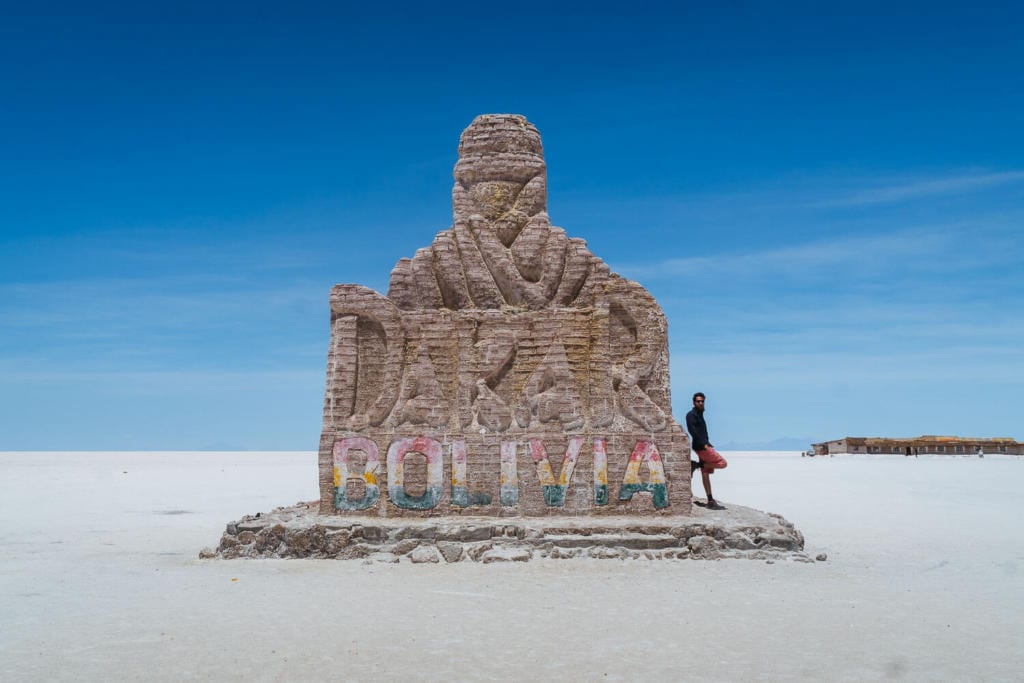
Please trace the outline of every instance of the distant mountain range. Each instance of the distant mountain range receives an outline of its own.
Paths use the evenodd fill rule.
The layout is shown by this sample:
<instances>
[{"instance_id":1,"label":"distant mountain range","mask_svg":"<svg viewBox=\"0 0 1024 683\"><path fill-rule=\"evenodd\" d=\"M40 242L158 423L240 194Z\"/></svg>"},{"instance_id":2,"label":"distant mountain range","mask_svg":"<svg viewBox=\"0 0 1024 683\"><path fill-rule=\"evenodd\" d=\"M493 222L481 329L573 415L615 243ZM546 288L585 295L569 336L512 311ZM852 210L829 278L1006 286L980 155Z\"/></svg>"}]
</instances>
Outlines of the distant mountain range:
<instances>
[{"instance_id":1,"label":"distant mountain range","mask_svg":"<svg viewBox=\"0 0 1024 683\"><path fill-rule=\"evenodd\" d=\"M818 440L808 437L799 438L795 437L782 437L766 442L745 442L731 441L715 445L717 449L725 451L804 451L809 449L812 443Z\"/></svg>"}]
</instances>

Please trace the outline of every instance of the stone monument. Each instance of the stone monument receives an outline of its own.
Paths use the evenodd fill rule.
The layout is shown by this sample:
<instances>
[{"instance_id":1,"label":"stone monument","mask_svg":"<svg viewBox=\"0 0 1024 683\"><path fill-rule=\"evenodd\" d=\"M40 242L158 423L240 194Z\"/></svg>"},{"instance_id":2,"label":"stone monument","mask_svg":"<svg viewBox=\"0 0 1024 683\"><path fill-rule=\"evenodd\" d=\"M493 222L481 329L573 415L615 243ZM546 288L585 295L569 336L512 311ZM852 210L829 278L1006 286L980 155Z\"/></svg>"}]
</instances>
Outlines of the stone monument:
<instances>
[{"instance_id":1,"label":"stone monument","mask_svg":"<svg viewBox=\"0 0 1024 683\"><path fill-rule=\"evenodd\" d=\"M521 115L478 116L461 136L454 174L453 225L393 268L387 297L355 283L335 286L330 293L331 332L319 459L320 514L380 517L608 515L690 515L689 439L671 413L667 322L655 299L639 284L616 275L578 239L551 225L547 212L546 168L539 131Z\"/></svg>"},{"instance_id":2,"label":"stone monument","mask_svg":"<svg viewBox=\"0 0 1024 683\"><path fill-rule=\"evenodd\" d=\"M387 297L360 285L338 285L330 291L331 333L319 460L320 498L229 522L216 549L202 549L200 558L324 558L384 562L504 562L540 559L714 559L730 557L813 562L803 551L803 535L782 517L730 504L727 510L691 508L689 441L671 413L666 319L656 302L640 285L617 276L578 239L551 225L546 210L545 166L539 132L521 115L482 115L461 136L453 193L454 223L425 248L394 266Z\"/></svg>"}]
</instances>

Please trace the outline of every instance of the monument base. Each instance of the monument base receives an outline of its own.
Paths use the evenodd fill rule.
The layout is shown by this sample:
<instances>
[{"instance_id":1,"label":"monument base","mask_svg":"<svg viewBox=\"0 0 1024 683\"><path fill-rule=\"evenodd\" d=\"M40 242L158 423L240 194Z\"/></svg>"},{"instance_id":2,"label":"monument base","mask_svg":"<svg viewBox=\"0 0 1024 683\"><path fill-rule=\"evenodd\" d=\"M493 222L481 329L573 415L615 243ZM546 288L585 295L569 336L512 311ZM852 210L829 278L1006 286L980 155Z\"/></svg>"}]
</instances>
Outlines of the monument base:
<instances>
[{"instance_id":1,"label":"monument base","mask_svg":"<svg viewBox=\"0 0 1024 683\"><path fill-rule=\"evenodd\" d=\"M318 502L311 502L250 516L228 524L217 549L203 549L200 558L311 558L418 563L527 561L534 558L667 559L737 559L814 561L803 553L804 537L792 524L779 515L730 504L722 511L696 507L691 516L637 517L521 517L497 519L490 517L436 518L419 520L317 515Z\"/></svg>"}]
</instances>

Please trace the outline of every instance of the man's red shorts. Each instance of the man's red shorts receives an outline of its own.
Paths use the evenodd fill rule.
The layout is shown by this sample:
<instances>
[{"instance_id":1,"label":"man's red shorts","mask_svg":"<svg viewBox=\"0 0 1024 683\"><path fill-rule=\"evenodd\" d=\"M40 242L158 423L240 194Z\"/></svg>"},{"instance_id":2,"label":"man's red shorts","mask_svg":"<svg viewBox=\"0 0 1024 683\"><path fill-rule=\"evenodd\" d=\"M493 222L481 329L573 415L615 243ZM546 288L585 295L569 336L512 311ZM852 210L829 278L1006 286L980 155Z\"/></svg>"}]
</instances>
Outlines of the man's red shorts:
<instances>
[{"instance_id":1,"label":"man's red shorts","mask_svg":"<svg viewBox=\"0 0 1024 683\"><path fill-rule=\"evenodd\" d=\"M712 446L708 446L697 452L699 458L703 466L703 470L711 474L716 469L722 469L727 467L727 462Z\"/></svg>"}]
</instances>

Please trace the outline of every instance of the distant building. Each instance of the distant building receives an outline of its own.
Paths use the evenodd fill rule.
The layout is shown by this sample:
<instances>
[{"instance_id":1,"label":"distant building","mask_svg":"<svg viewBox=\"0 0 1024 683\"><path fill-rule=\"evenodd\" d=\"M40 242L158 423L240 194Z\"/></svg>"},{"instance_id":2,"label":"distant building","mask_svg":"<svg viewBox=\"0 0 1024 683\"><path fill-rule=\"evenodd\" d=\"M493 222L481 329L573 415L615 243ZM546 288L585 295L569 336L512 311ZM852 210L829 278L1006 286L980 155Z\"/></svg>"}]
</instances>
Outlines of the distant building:
<instances>
[{"instance_id":1,"label":"distant building","mask_svg":"<svg viewBox=\"0 0 1024 683\"><path fill-rule=\"evenodd\" d=\"M812 444L813 455L852 454L896 454L907 455L930 454L1001 454L1024 455L1024 444L1010 438L971 438L951 436L926 436L910 438L850 437Z\"/></svg>"}]
</instances>

